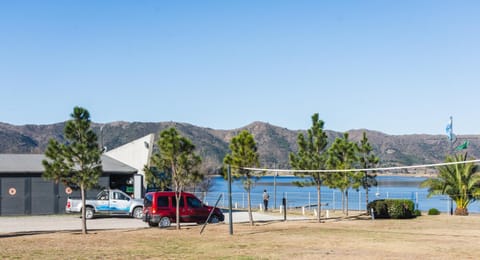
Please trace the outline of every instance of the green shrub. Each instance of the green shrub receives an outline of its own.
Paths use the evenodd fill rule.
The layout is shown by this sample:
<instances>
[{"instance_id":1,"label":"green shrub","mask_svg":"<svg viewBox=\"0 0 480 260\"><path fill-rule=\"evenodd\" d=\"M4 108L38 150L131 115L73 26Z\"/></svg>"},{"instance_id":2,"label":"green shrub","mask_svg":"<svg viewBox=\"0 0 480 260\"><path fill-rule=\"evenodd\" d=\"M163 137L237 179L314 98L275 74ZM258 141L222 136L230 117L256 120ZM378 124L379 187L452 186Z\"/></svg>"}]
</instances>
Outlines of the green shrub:
<instances>
[{"instance_id":1,"label":"green shrub","mask_svg":"<svg viewBox=\"0 0 480 260\"><path fill-rule=\"evenodd\" d=\"M421 216L422 214L420 210L416 209L415 211L414 209L414 213L415 217Z\"/></svg>"},{"instance_id":2,"label":"green shrub","mask_svg":"<svg viewBox=\"0 0 480 260\"><path fill-rule=\"evenodd\" d=\"M388 212L388 208L386 203L385 200L381 199L383 200L375 200L371 202L367 205L367 209L370 215L372 210L373 208L374 217L377 218L389 218Z\"/></svg>"},{"instance_id":3,"label":"green shrub","mask_svg":"<svg viewBox=\"0 0 480 260\"><path fill-rule=\"evenodd\" d=\"M393 218L397 219L404 218L412 218L416 216L414 213L414 204L411 200L395 199L387 199L383 200L376 200L369 203L367 207L370 214L372 208L373 210L375 218Z\"/></svg>"},{"instance_id":4,"label":"green shrub","mask_svg":"<svg viewBox=\"0 0 480 260\"><path fill-rule=\"evenodd\" d=\"M439 215L440 213L440 211L439 210L435 208L431 208L430 210L429 208L428 215Z\"/></svg>"},{"instance_id":5,"label":"green shrub","mask_svg":"<svg viewBox=\"0 0 480 260\"><path fill-rule=\"evenodd\" d=\"M400 200L394 199L396 200L391 199L393 200L387 200L388 212L391 218L399 219L402 218L410 218L414 217L413 210L414 212L414 203L410 200Z\"/></svg>"}]
</instances>

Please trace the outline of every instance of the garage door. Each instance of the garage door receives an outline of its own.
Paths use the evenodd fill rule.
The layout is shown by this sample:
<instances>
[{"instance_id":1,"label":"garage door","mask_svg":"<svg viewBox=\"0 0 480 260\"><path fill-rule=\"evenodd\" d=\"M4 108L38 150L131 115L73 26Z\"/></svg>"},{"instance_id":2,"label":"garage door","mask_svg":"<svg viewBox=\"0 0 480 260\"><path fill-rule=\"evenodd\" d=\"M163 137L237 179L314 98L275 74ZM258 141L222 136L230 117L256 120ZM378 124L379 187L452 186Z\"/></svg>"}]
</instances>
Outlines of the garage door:
<instances>
[{"instance_id":1,"label":"garage door","mask_svg":"<svg viewBox=\"0 0 480 260\"><path fill-rule=\"evenodd\" d=\"M0 215L20 215L29 214L26 208L28 202L25 195L27 180L26 182L26 178L1 178L1 190Z\"/></svg>"},{"instance_id":2,"label":"garage door","mask_svg":"<svg viewBox=\"0 0 480 260\"><path fill-rule=\"evenodd\" d=\"M55 186L54 182L45 180L40 177L33 177L32 180L31 190L30 194L34 194L31 198L31 214L34 215L49 214L53 214L59 211L55 209L58 200L55 191ZM58 187L57 192L58 194Z\"/></svg>"}]
</instances>

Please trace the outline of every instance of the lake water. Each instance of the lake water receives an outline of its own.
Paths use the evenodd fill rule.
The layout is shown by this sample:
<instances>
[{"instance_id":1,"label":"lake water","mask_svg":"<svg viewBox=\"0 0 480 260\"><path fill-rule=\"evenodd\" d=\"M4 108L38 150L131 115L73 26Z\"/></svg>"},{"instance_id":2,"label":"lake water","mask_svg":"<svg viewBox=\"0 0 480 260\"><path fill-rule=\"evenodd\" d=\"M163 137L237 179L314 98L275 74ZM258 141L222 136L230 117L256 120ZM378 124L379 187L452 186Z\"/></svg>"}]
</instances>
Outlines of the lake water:
<instances>
[{"instance_id":1,"label":"lake water","mask_svg":"<svg viewBox=\"0 0 480 260\"><path fill-rule=\"evenodd\" d=\"M420 183L426 179L422 177L388 176L377 176L378 186L370 188L369 193L369 201L377 199L393 198L398 199L411 199L419 210L427 211L431 208L436 208L442 212L451 212L451 207L455 208L455 203L450 200L447 196L434 196L427 198L428 193L427 188L419 188ZM257 209L262 203L262 193L265 188L270 195L269 208L279 208L282 203L282 199L286 197L287 208L298 207L313 205L317 205L317 196L316 187L312 186L308 187L298 187L291 182L296 181L301 181L301 178L293 176L262 176L255 184L252 189L251 195L252 207ZM219 176L213 178L213 185L208 193L196 194L210 205L214 205L219 196L222 195L219 201L219 206L224 207L228 207L228 182L221 177ZM321 195L322 209L342 209L342 196L341 191L322 186L321 191ZM234 207L243 208L247 208L247 195L240 180L232 181L232 202ZM358 190L349 190L349 209L354 210L365 210L366 204L365 189ZM480 204L478 201L471 204L468 208L470 213L476 213L480 212Z\"/></svg>"}]
</instances>

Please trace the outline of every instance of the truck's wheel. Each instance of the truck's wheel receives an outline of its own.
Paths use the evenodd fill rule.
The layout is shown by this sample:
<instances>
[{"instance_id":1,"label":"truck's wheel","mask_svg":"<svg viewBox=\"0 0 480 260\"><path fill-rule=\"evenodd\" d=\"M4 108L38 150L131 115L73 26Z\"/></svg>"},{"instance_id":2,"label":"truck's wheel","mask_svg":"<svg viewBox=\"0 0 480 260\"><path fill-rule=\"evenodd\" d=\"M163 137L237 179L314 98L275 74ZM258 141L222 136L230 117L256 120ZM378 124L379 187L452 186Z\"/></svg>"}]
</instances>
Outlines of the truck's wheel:
<instances>
[{"instance_id":1,"label":"truck's wheel","mask_svg":"<svg viewBox=\"0 0 480 260\"><path fill-rule=\"evenodd\" d=\"M163 217L160 219L159 226L162 228L169 227L171 224L170 219L167 217Z\"/></svg>"},{"instance_id":2,"label":"truck's wheel","mask_svg":"<svg viewBox=\"0 0 480 260\"><path fill-rule=\"evenodd\" d=\"M92 219L94 216L94 209L91 207L86 207L85 212L85 218L88 219Z\"/></svg>"},{"instance_id":3,"label":"truck's wheel","mask_svg":"<svg viewBox=\"0 0 480 260\"><path fill-rule=\"evenodd\" d=\"M143 215L143 211L142 207L136 207L133 211L133 212L132 216L137 219L142 219Z\"/></svg>"}]
</instances>

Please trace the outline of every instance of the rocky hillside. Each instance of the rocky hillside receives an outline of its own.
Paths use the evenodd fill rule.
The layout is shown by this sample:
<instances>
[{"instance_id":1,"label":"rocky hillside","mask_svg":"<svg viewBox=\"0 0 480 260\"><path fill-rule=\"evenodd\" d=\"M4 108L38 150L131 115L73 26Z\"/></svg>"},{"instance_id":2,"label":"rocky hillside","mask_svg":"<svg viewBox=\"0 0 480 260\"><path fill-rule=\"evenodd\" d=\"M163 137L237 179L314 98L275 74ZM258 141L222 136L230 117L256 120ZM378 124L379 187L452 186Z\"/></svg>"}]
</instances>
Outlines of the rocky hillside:
<instances>
[{"instance_id":1,"label":"rocky hillside","mask_svg":"<svg viewBox=\"0 0 480 260\"><path fill-rule=\"evenodd\" d=\"M288 129L261 122L255 122L244 127L231 130L218 130L200 127L185 123L171 122L150 123L134 122L115 122L106 124L93 124L93 128L99 136L99 140L107 149L111 149L151 133L157 134L167 127L175 127L185 136L189 138L196 146L203 159L203 167L206 172L214 173L220 168L223 158L227 152L230 139L244 129L250 131L255 137L259 150L262 166L266 167L289 168L288 159L289 153L297 149L296 139L300 131ZM442 162L446 154L452 151L452 146L444 135L388 135L374 130L349 130L350 139L357 141L361 139L363 131L365 132L381 161L381 166L395 166L434 163ZM63 133L64 123L60 123L48 125L29 125L17 126L0 123L0 153L43 153L51 137L63 142ZM469 147L466 151L475 158L480 158L480 139L476 136L459 136L455 146L466 140L470 141ZM342 137L342 132L326 131L331 144L336 137Z\"/></svg>"}]
</instances>

